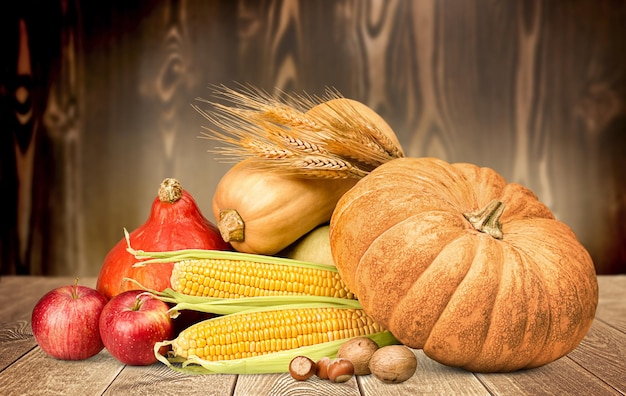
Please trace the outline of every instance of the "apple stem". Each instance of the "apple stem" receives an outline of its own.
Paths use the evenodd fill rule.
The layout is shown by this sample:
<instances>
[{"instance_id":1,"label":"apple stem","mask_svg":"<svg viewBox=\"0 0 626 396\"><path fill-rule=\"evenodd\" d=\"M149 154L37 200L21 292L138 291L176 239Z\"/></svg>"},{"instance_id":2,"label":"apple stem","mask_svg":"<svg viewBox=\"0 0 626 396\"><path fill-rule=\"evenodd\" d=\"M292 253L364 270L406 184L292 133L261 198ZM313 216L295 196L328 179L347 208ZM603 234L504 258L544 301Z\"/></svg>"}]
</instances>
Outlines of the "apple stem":
<instances>
[{"instance_id":1,"label":"apple stem","mask_svg":"<svg viewBox=\"0 0 626 396\"><path fill-rule=\"evenodd\" d=\"M78 281L78 277L75 277L75 280L72 289L72 298L74 299L78 299L77 289Z\"/></svg>"},{"instance_id":2,"label":"apple stem","mask_svg":"<svg viewBox=\"0 0 626 396\"><path fill-rule=\"evenodd\" d=\"M132 311L138 311L140 308L142 304L142 302L140 298L141 296L141 294L136 297L135 303L132 308Z\"/></svg>"}]
</instances>

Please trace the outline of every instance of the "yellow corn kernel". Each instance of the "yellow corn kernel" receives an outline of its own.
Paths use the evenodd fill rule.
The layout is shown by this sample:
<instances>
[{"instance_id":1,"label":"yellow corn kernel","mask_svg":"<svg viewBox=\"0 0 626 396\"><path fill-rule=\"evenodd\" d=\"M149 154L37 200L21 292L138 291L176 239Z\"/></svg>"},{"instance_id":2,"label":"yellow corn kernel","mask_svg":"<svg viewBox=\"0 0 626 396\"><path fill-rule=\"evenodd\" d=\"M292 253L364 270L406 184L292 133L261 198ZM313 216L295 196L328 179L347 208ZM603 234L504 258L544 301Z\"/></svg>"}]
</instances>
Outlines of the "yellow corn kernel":
<instances>
[{"instance_id":1,"label":"yellow corn kernel","mask_svg":"<svg viewBox=\"0 0 626 396\"><path fill-rule=\"evenodd\" d=\"M193 259L177 262L174 266L170 281L173 290L188 295L194 296L228 298L248 297L278 295L309 295L355 299L354 294L349 291L337 272L324 269L306 267L302 266L227 259Z\"/></svg>"},{"instance_id":2,"label":"yellow corn kernel","mask_svg":"<svg viewBox=\"0 0 626 396\"><path fill-rule=\"evenodd\" d=\"M207 320L191 326L181 332L171 345L175 355L186 358L194 355L208 361L229 360L255 356L357 336L364 336L384 331L383 327L376 323L361 309L347 309L325 307L321 308L298 308L228 315Z\"/></svg>"}]
</instances>

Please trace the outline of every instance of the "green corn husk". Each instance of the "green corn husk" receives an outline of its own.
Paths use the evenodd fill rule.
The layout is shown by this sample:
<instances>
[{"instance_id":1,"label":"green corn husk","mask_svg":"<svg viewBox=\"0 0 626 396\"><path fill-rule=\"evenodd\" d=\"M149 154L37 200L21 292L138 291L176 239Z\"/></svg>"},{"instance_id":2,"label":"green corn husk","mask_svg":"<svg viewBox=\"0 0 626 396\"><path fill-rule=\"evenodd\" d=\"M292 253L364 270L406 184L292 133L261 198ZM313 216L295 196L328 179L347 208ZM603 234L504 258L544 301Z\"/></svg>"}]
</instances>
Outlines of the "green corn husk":
<instances>
[{"instance_id":1,"label":"green corn husk","mask_svg":"<svg viewBox=\"0 0 626 396\"><path fill-rule=\"evenodd\" d=\"M346 338L303 347L271 353L253 357L220 361L210 361L194 356L183 358L174 355L171 351L164 355L159 352L160 348L173 344L175 340L164 341L155 344L154 351L156 358L173 370L188 374L254 374L283 373L288 372L289 362L295 357L301 355L306 356L316 361L324 357L335 358L340 346L350 338ZM231 315L265 311L311 307L329 307L362 309L358 301L327 297L324 299L341 300L345 305L341 306L327 302L306 302L305 300L317 300L323 297L309 296L274 296L270 297L256 297L233 299L227 299L200 297L192 297L196 299L209 299L214 301L202 303L187 303L179 302L172 310L176 313L182 309L198 310L204 312ZM373 339L380 347L400 343L388 330L364 336ZM189 296L174 292L184 299ZM240 304L239 300L247 300ZM298 297L294 302L293 297Z\"/></svg>"},{"instance_id":2,"label":"green corn husk","mask_svg":"<svg viewBox=\"0 0 626 396\"><path fill-rule=\"evenodd\" d=\"M218 299L214 301L198 302L186 302L183 294L180 298L170 310L170 314L174 317L182 310L191 310L220 315L224 315L247 312L275 309L276 306L290 306L290 308L304 308L327 307L346 308L363 309L358 300L350 300L334 297L308 296L269 296L249 297L233 299Z\"/></svg>"},{"instance_id":3,"label":"green corn husk","mask_svg":"<svg viewBox=\"0 0 626 396\"><path fill-rule=\"evenodd\" d=\"M186 249L174 251L149 252L132 248L130 244L129 233L124 229L125 236L127 243L127 251L141 261L134 264L133 267L142 267L150 264L161 263L167 263L198 259L228 259L249 261L262 263L279 264L289 266L295 266L316 269L320 269L337 273L338 271L334 265L318 263L314 263L286 258L280 257L231 251L210 250L202 249Z\"/></svg>"},{"instance_id":4,"label":"green corn husk","mask_svg":"<svg viewBox=\"0 0 626 396\"><path fill-rule=\"evenodd\" d=\"M163 301L174 305L171 309L171 314L174 318L180 310L190 310L221 315L236 313L258 308L285 305L318 307L331 306L342 308L348 308L363 309L358 300L350 298L333 297L306 295L283 295L231 298L192 296L179 292L169 288L160 292L147 289L135 280L127 278L125 280L133 282ZM285 258L229 251L206 250L200 249L188 249L173 251L149 252L132 248L128 232L124 230L127 243L127 251L135 256L139 261L133 265L137 267L161 263L175 263L186 260L217 259L227 259L294 266L337 272L337 268L333 265L307 262Z\"/></svg>"},{"instance_id":5,"label":"green corn husk","mask_svg":"<svg viewBox=\"0 0 626 396\"><path fill-rule=\"evenodd\" d=\"M351 309L362 309L360 302L354 299L305 295L287 295L229 298L192 296L181 293L169 288L161 292L145 288L136 280L126 278L161 300L172 305L170 316L175 317L183 310L191 310L219 315L234 315L253 312L311 307L327 307ZM171 345L176 340L168 340L154 344L154 351L156 358L173 370L188 374L253 374L286 373L292 358L301 355L306 356L315 361L324 357L335 358L340 346L350 338L347 338L253 357L220 361L210 361L194 356L186 358L174 356L172 351L163 356L159 351L162 347ZM130 244L128 231L124 230L128 246L126 250L140 260L135 266L141 266L160 263L169 263L192 259L215 258L245 260L260 262L280 262L287 265L295 265L337 271L335 266L246 253L195 249L188 249L176 251L150 252L133 249ZM386 345L399 344L399 342L388 330L364 336L372 339L381 347Z\"/></svg>"},{"instance_id":6,"label":"green corn husk","mask_svg":"<svg viewBox=\"0 0 626 396\"><path fill-rule=\"evenodd\" d=\"M182 310L190 310L219 315L223 315L275 309L279 307L300 308L330 307L341 308L362 309L360 302L355 300L333 297L298 295L294 296L290 295L267 296L232 298L225 298L190 296L173 290L169 288L161 292L145 288L135 280L128 277L123 280L132 282L162 301L173 305L169 310L171 318L176 318Z\"/></svg>"},{"instance_id":7,"label":"green corn husk","mask_svg":"<svg viewBox=\"0 0 626 396\"><path fill-rule=\"evenodd\" d=\"M289 363L295 356L306 356L315 361L324 357L335 358L340 346L351 338L346 338L313 345L246 358L220 361L210 361L193 356L186 359L169 354L165 356L159 353L160 347L172 345L173 341L167 341L156 344L154 348L156 358L175 371L187 374L261 374L284 373L288 372ZM375 341L380 347L399 343L389 331L384 331L364 336Z\"/></svg>"}]
</instances>

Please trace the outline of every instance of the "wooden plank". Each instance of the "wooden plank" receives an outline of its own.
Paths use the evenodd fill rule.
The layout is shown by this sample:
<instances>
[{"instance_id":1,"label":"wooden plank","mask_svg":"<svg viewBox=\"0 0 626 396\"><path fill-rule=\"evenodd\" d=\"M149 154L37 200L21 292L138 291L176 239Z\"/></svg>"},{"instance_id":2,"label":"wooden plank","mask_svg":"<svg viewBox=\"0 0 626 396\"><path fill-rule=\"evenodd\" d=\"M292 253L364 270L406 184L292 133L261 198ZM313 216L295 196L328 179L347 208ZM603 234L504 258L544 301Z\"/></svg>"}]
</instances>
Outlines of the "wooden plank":
<instances>
[{"instance_id":1,"label":"wooden plank","mask_svg":"<svg viewBox=\"0 0 626 396\"><path fill-rule=\"evenodd\" d=\"M568 357L565 357L546 365L535 369L504 373L477 374L477 376L492 394L505 395L570 395L581 394L581 390L584 390L584 394L597 396L608 395L616 395L620 393Z\"/></svg>"},{"instance_id":2,"label":"wooden plank","mask_svg":"<svg viewBox=\"0 0 626 396\"><path fill-rule=\"evenodd\" d=\"M626 275L617 275L613 276L598 276L599 292L599 304L596 313L596 317L625 333L626 333L626 300L624 296L626 296Z\"/></svg>"},{"instance_id":3,"label":"wooden plank","mask_svg":"<svg viewBox=\"0 0 626 396\"><path fill-rule=\"evenodd\" d=\"M445 366L429 358L420 350L414 350L418 359L418 366L416 372L411 378L404 382L399 384L385 384L372 375L358 377L358 379L363 396L408 395L434 394L447 395L489 395L489 393L476 377L470 372L460 369Z\"/></svg>"},{"instance_id":4,"label":"wooden plank","mask_svg":"<svg viewBox=\"0 0 626 396\"><path fill-rule=\"evenodd\" d=\"M338 384L332 383L327 380L322 380L315 376L306 381L296 381L290 375L286 374L252 375L240 375L237 382L233 396L263 396L316 395L351 396L356 396L360 395L355 377L344 383Z\"/></svg>"},{"instance_id":5,"label":"wooden plank","mask_svg":"<svg viewBox=\"0 0 626 396\"><path fill-rule=\"evenodd\" d=\"M126 366L106 390L103 395L110 395L143 394L147 395L168 394L183 394L188 396L197 395L208 396L212 395L219 396L232 394L237 379L236 375L213 374L209 375L186 375L172 370L159 362L153 365L140 367L136 366Z\"/></svg>"},{"instance_id":6,"label":"wooden plank","mask_svg":"<svg viewBox=\"0 0 626 396\"><path fill-rule=\"evenodd\" d=\"M2 396L40 395L45 394L70 395L87 395L102 394L119 372L123 366L104 350L93 357L82 361L67 361L57 360L46 355L38 346L0 373L0 383L2 383Z\"/></svg>"},{"instance_id":7,"label":"wooden plank","mask_svg":"<svg viewBox=\"0 0 626 396\"><path fill-rule=\"evenodd\" d=\"M29 322L22 320L10 323L0 323L0 371L1 371L32 349L37 345L33 337Z\"/></svg>"},{"instance_id":8,"label":"wooden plank","mask_svg":"<svg viewBox=\"0 0 626 396\"><path fill-rule=\"evenodd\" d=\"M601 379L616 390L626 394L626 334L596 319L586 337L577 348L568 355L568 357Z\"/></svg>"}]
</instances>

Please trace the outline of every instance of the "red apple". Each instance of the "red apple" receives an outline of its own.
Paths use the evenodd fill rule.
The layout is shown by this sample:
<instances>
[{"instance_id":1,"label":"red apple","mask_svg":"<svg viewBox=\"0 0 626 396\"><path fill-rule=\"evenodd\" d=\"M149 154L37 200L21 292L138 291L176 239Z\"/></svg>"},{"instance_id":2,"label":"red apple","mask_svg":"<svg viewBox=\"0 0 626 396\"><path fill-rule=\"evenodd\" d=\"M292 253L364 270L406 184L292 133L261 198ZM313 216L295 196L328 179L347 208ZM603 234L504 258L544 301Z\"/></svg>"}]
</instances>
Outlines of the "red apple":
<instances>
[{"instance_id":1,"label":"red apple","mask_svg":"<svg viewBox=\"0 0 626 396\"><path fill-rule=\"evenodd\" d=\"M117 295L110 300L102 311L99 324L100 334L105 347L116 359L125 364L138 366L151 364L157 361L154 352L154 345L158 342L173 338L174 332L173 322L168 312L169 306L149 293L138 290L130 290Z\"/></svg>"},{"instance_id":2,"label":"red apple","mask_svg":"<svg viewBox=\"0 0 626 396\"><path fill-rule=\"evenodd\" d=\"M78 279L73 285L62 286L47 293L37 302L33 310L31 319L33 335L43 351L49 355L58 359L69 360L79 360L86 359L100 352L104 346L99 335L99 318L102 310L107 303L107 299L94 289L84 286L77 285Z\"/></svg>"}]
</instances>

